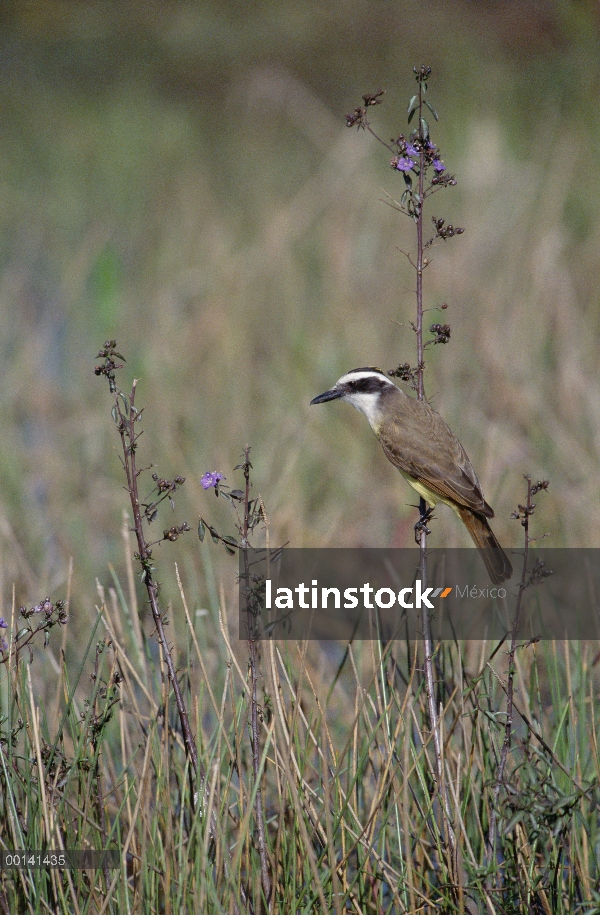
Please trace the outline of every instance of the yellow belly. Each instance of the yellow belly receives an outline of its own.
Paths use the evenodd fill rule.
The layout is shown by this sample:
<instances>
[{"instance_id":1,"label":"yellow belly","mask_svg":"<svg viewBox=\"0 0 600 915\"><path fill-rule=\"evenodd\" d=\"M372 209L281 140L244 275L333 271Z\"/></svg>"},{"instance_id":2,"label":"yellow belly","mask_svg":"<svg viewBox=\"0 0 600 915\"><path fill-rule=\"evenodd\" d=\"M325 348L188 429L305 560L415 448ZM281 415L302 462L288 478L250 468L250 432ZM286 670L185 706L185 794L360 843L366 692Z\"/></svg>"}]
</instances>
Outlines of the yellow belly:
<instances>
[{"instance_id":1,"label":"yellow belly","mask_svg":"<svg viewBox=\"0 0 600 915\"><path fill-rule=\"evenodd\" d=\"M438 495L431 490L423 483L413 478L405 472L400 470L401 474L409 484L426 502L429 507L434 508L438 501L448 505L456 513L457 517L461 517L456 504Z\"/></svg>"}]
</instances>

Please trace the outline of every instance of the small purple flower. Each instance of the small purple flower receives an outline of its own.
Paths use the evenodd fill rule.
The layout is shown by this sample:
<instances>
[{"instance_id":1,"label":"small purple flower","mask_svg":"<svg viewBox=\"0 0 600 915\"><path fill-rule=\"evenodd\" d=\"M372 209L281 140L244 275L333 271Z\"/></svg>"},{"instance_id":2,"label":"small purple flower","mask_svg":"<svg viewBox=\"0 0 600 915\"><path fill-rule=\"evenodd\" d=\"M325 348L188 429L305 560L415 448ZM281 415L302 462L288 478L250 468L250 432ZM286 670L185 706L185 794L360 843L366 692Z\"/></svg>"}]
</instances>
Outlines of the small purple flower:
<instances>
[{"instance_id":1,"label":"small purple flower","mask_svg":"<svg viewBox=\"0 0 600 915\"><path fill-rule=\"evenodd\" d=\"M0 651L4 652L8 651L8 644L5 639L0 637Z\"/></svg>"},{"instance_id":2,"label":"small purple flower","mask_svg":"<svg viewBox=\"0 0 600 915\"><path fill-rule=\"evenodd\" d=\"M216 487L220 480L225 479L221 472L206 472L201 479L201 484L205 490L207 490L212 487Z\"/></svg>"},{"instance_id":3,"label":"small purple flower","mask_svg":"<svg viewBox=\"0 0 600 915\"><path fill-rule=\"evenodd\" d=\"M425 145L427 150L432 151L436 149L436 144L431 141L432 140L427 140Z\"/></svg>"},{"instance_id":4,"label":"small purple flower","mask_svg":"<svg viewBox=\"0 0 600 915\"><path fill-rule=\"evenodd\" d=\"M0 617L0 628L8 628L8 624L5 620L4 617Z\"/></svg>"},{"instance_id":5,"label":"small purple flower","mask_svg":"<svg viewBox=\"0 0 600 915\"><path fill-rule=\"evenodd\" d=\"M419 150L411 143L406 143L406 154L409 156L413 156L418 159L419 155Z\"/></svg>"},{"instance_id":6,"label":"small purple flower","mask_svg":"<svg viewBox=\"0 0 600 915\"><path fill-rule=\"evenodd\" d=\"M433 159L433 166L434 170L438 173L444 172L446 168L442 160L437 157Z\"/></svg>"},{"instance_id":7,"label":"small purple flower","mask_svg":"<svg viewBox=\"0 0 600 915\"><path fill-rule=\"evenodd\" d=\"M32 608L32 612L37 614L38 613L45 612L47 616L51 615L53 610L53 606L47 597L45 600L39 603L39 604Z\"/></svg>"},{"instance_id":8,"label":"small purple flower","mask_svg":"<svg viewBox=\"0 0 600 915\"><path fill-rule=\"evenodd\" d=\"M412 159L405 156L400 157L396 165L396 169L406 174L411 171L415 164Z\"/></svg>"}]
</instances>

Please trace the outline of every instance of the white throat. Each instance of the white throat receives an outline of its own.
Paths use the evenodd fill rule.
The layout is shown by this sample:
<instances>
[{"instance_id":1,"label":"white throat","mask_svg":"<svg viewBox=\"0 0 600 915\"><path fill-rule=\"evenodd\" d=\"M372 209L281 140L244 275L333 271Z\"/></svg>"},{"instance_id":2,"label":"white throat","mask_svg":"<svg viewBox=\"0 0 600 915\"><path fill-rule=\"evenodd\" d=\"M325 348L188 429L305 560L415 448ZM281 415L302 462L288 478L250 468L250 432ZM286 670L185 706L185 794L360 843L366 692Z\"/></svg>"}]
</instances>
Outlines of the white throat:
<instances>
[{"instance_id":1,"label":"white throat","mask_svg":"<svg viewBox=\"0 0 600 915\"><path fill-rule=\"evenodd\" d=\"M379 427L381 418L381 411L379 403L381 395L377 394L356 392L356 393L347 394L343 396L343 400L350 404L357 410L365 415L372 429L376 432Z\"/></svg>"}]
</instances>

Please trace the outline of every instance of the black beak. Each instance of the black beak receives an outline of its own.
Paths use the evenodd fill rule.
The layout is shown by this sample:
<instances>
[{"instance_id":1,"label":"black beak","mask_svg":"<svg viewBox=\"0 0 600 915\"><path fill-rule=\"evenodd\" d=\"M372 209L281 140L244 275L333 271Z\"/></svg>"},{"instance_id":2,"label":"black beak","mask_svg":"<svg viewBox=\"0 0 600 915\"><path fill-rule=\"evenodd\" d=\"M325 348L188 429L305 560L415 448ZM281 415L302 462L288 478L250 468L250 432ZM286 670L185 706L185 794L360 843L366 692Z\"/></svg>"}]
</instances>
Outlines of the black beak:
<instances>
[{"instance_id":1,"label":"black beak","mask_svg":"<svg viewBox=\"0 0 600 915\"><path fill-rule=\"evenodd\" d=\"M339 398L343 396L343 392L339 389L334 388L319 395L310 401L311 405L319 404Z\"/></svg>"}]
</instances>

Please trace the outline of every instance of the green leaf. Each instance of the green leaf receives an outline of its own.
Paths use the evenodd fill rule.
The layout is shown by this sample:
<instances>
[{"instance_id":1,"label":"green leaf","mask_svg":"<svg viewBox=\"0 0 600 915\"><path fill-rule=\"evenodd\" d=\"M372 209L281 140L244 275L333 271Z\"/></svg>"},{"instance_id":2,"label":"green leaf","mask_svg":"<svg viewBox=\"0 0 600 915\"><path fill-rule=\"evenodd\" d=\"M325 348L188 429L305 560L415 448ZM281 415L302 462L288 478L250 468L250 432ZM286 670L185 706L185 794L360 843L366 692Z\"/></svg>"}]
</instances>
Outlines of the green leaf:
<instances>
[{"instance_id":1,"label":"green leaf","mask_svg":"<svg viewBox=\"0 0 600 915\"><path fill-rule=\"evenodd\" d=\"M205 537L206 529L205 524L202 518L201 518L199 522L198 529L198 535L201 542L203 542Z\"/></svg>"},{"instance_id":2,"label":"green leaf","mask_svg":"<svg viewBox=\"0 0 600 915\"><path fill-rule=\"evenodd\" d=\"M503 831L504 835L509 835L514 829L517 824L523 819L525 815L525 811L519 810L511 817Z\"/></svg>"},{"instance_id":3,"label":"green leaf","mask_svg":"<svg viewBox=\"0 0 600 915\"><path fill-rule=\"evenodd\" d=\"M440 120L439 119L437 112L433 106L427 101L425 99L424 104L426 105L433 115L436 122Z\"/></svg>"},{"instance_id":4,"label":"green leaf","mask_svg":"<svg viewBox=\"0 0 600 915\"><path fill-rule=\"evenodd\" d=\"M418 95L414 95L410 100L408 106L407 112L409 116L409 122L410 118L418 106Z\"/></svg>"},{"instance_id":5,"label":"green leaf","mask_svg":"<svg viewBox=\"0 0 600 915\"><path fill-rule=\"evenodd\" d=\"M408 188L412 188L412 180L410 175L411 174L403 173L404 181Z\"/></svg>"},{"instance_id":6,"label":"green leaf","mask_svg":"<svg viewBox=\"0 0 600 915\"><path fill-rule=\"evenodd\" d=\"M427 121L423 118L420 119L421 129L421 133L424 139L429 139L429 127Z\"/></svg>"},{"instance_id":7,"label":"green leaf","mask_svg":"<svg viewBox=\"0 0 600 915\"><path fill-rule=\"evenodd\" d=\"M235 499L237 500L241 500L244 498L244 494L243 490L235 489L230 492L230 496Z\"/></svg>"}]
</instances>

